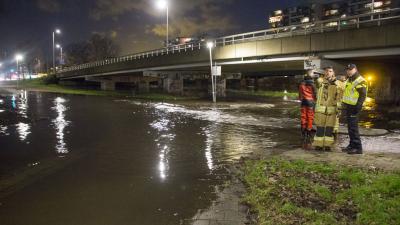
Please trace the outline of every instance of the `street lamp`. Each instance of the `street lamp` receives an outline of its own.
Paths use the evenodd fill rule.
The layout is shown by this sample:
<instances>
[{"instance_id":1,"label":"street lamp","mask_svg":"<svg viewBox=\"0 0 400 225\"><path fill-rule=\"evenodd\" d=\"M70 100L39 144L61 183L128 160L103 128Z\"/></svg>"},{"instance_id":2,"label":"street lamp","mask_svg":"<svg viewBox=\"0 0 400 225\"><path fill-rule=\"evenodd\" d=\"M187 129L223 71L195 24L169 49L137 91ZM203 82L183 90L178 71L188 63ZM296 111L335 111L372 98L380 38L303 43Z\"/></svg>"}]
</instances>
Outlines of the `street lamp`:
<instances>
[{"instance_id":1,"label":"street lamp","mask_svg":"<svg viewBox=\"0 0 400 225\"><path fill-rule=\"evenodd\" d=\"M157 4L158 8L162 10L166 9L167 18L166 29L167 33L166 31L166 47L170 46L169 45L169 5L167 0L158 0Z\"/></svg>"},{"instance_id":2,"label":"street lamp","mask_svg":"<svg viewBox=\"0 0 400 225\"><path fill-rule=\"evenodd\" d=\"M58 49L60 49L60 67L61 67L63 60L63 49L61 45L59 44L57 44L56 47Z\"/></svg>"},{"instance_id":3,"label":"street lamp","mask_svg":"<svg viewBox=\"0 0 400 225\"><path fill-rule=\"evenodd\" d=\"M15 58L17 67L16 69L17 77L17 89L19 85L20 74L19 76L19 62L23 60L23 56L20 54L16 54Z\"/></svg>"},{"instance_id":4,"label":"street lamp","mask_svg":"<svg viewBox=\"0 0 400 225\"><path fill-rule=\"evenodd\" d=\"M53 43L52 47L53 46L52 50L53 52L52 51L53 55L53 71L55 68L55 34L61 34L61 30L59 29L55 29L52 33L52 45Z\"/></svg>"},{"instance_id":5,"label":"street lamp","mask_svg":"<svg viewBox=\"0 0 400 225\"><path fill-rule=\"evenodd\" d=\"M210 61L210 69L212 81L212 90L213 102L216 103L216 78L213 74L213 65L212 54L212 50L214 47L214 43L210 41L208 42L207 43L207 48L209 49ZM215 78L215 82L214 80Z\"/></svg>"}]
</instances>

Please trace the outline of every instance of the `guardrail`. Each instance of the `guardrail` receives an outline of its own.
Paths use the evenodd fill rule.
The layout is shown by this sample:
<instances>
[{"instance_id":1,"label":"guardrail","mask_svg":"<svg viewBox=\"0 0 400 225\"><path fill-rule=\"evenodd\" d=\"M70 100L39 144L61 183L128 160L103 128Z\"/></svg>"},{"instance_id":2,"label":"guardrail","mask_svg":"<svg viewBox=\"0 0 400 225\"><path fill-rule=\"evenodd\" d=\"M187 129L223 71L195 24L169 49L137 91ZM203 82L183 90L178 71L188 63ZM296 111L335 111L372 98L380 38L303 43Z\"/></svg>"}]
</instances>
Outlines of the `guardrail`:
<instances>
[{"instance_id":1,"label":"guardrail","mask_svg":"<svg viewBox=\"0 0 400 225\"><path fill-rule=\"evenodd\" d=\"M364 14L315 22L269 29L258 31L227 36L215 39L214 41L214 46L223 46L258 40L262 40L286 37L301 35L305 35L313 33L321 33L329 31L353 28L360 28L361 25L368 24L380 26L385 21L392 20L400 18L400 8L396 8L377 12ZM207 47L205 42L169 46L165 48L119 57L67 67L57 72L61 73L97 67L117 63L124 62L153 57L189 51L199 50Z\"/></svg>"}]
</instances>

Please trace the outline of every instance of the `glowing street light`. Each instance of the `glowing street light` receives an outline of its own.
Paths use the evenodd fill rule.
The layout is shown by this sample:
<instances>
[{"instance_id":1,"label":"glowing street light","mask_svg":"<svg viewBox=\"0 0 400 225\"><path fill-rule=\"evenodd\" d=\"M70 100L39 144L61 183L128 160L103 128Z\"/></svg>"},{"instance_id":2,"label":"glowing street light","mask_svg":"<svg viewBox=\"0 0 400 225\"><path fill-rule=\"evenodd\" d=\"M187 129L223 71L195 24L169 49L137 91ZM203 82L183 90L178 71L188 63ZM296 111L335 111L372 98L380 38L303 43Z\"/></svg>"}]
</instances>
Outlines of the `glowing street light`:
<instances>
[{"instance_id":1,"label":"glowing street light","mask_svg":"<svg viewBox=\"0 0 400 225\"><path fill-rule=\"evenodd\" d=\"M57 44L56 47L58 49L60 49L60 66L62 64L63 60L63 49L61 45L59 44Z\"/></svg>"},{"instance_id":2,"label":"glowing street light","mask_svg":"<svg viewBox=\"0 0 400 225\"><path fill-rule=\"evenodd\" d=\"M52 39L53 49L52 47L53 55L53 69L55 69L55 35L57 34L61 34L61 30L59 29L55 29L52 33Z\"/></svg>"},{"instance_id":3,"label":"glowing street light","mask_svg":"<svg viewBox=\"0 0 400 225\"><path fill-rule=\"evenodd\" d=\"M160 10L164 10L165 8L167 16L166 31L167 31L166 34L166 45L168 48L169 42L169 5L167 0L158 0L157 5L157 6Z\"/></svg>"},{"instance_id":4,"label":"glowing street light","mask_svg":"<svg viewBox=\"0 0 400 225\"><path fill-rule=\"evenodd\" d=\"M213 102L216 103L216 76L213 75L213 65L212 54L212 50L214 47L214 43L210 41L208 42L207 43L207 48L209 49L210 61L210 69L212 81L212 92ZM214 80L215 78L215 82Z\"/></svg>"},{"instance_id":5,"label":"glowing street light","mask_svg":"<svg viewBox=\"0 0 400 225\"><path fill-rule=\"evenodd\" d=\"M19 85L20 74L19 71L19 62L23 60L23 56L20 54L16 54L15 57L17 68L16 67L17 79L17 89Z\"/></svg>"}]
</instances>

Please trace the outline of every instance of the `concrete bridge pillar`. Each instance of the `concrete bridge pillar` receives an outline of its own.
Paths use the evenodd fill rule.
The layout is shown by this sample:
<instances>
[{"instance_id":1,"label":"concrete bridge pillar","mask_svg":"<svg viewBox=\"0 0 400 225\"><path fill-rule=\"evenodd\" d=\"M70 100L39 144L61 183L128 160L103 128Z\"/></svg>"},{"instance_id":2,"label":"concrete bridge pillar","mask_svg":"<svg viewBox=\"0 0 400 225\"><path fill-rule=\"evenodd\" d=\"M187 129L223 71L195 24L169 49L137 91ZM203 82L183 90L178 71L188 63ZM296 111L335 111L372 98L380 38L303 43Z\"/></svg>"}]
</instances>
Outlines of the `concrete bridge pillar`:
<instances>
[{"instance_id":1,"label":"concrete bridge pillar","mask_svg":"<svg viewBox=\"0 0 400 225\"><path fill-rule=\"evenodd\" d=\"M176 94L183 95L183 85L184 87L183 81L183 77L179 74L171 74L164 78L163 81L163 88L165 92L172 94Z\"/></svg>"},{"instance_id":2,"label":"concrete bridge pillar","mask_svg":"<svg viewBox=\"0 0 400 225\"><path fill-rule=\"evenodd\" d=\"M108 91L115 91L116 87L115 83L117 82L110 80L103 80L105 81L101 81L101 90Z\"/></svg>"},{"instance_id":3,"label":"concrete bridge pillar","mask_svg":"<svg viewBox=\"0 0 400 225\"><path fill-rule=\"evenodd\" d=\"M226 97L226 83L226 78L222 76L223 77L217 77L216 85L217 97ZM211 97L212 95L212 86L211 77L209 80L209 85L208 92Z\"/></svg>"},{"instance_id":4,"label":"concrete bridge pillar","mask_svg":"<svg viewBox=\"0 0 400 225\"><path fill-rule=\"evenodd\" d=\"M220 97L226 97L226 79L222 77L217 77L217 96Z\"/></svg>"}]
</instances>

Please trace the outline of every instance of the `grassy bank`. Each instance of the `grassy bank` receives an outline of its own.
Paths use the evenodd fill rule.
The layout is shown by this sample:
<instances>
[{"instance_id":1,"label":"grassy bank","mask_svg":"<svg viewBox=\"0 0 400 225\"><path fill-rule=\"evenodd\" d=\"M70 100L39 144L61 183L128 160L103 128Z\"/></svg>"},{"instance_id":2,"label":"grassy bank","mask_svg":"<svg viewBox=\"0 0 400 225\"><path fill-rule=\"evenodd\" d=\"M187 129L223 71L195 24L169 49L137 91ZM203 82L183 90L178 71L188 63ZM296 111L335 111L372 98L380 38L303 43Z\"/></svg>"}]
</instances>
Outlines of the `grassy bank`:
<instances>
[{"instance_id":1,"label":"grassy bank","mask_svg":"<svg viewBox=\"0 0 400 225\"><path fill-rule=\"evenodd\" d=\"M348 166L338 166L330 164L314 163L298 160L290 161L277 158L270 160L248 160L243 167L244 173L244 180L248 187L248 192L245 196L245 201L258 216L258 224L338 224L400 224L400 173L353 168Z\"/></svg>"},{"instance_id":2,"label":"grassy bank","mask_svg":"<svg viewBox=\"0 0 400 225\"><path fill-rule=\"evenodd\" d=\"M152 93L134 94L130 91L107 91L91 89L83 87L64 86L57 84L48 84L42 79L37 79L33 80L26 80L18 82L18 88L36 91L50 92L54 93L69 94L80 95L97 96L124 97L144 100L165 101L171 101L192 100L201 99L196 97L191 97L177 96L168 94L160 93ZM13 81L7 81L2 83L4 87L15 88L17 87L17 82Z\"/></svg>"}]
</instances>

